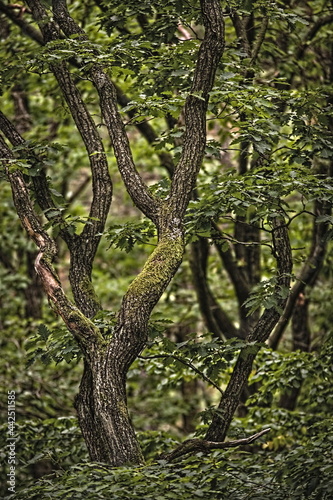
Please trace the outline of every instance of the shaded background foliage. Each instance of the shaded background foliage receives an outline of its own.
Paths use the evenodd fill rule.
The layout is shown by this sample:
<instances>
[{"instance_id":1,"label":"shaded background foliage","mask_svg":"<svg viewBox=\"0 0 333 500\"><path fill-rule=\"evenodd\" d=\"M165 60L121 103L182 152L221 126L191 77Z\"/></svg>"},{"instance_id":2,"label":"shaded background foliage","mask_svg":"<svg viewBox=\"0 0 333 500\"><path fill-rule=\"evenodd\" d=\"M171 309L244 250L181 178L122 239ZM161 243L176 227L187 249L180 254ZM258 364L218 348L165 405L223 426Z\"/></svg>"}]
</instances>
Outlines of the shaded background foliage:
<instances>
[{"instance_id":1,"label":"shaded background foliage","mask_svg":"<svg viewBox=\"0 0 333 500\"><path fill-rule=\"evenodd\" d=\"M7 390L17 390L17 415L18 498L70 498L75 490L76 498L268 498L328 498L332 487L332 246L332 100L332 36L333 8L330 2L317 0L305 2L232 1L225 5L227 48L210 98L206 154L197 189L186 215L188 252L177 275L160 302L151 321L149 346L131 368L128 384L130 411L148 463L146 467L110 469L102 464L90 464L72 407L81 372L80 351L44 301L33 268L35 250L25 237L17 220L5 176L1 177L0 305L1 344L4 360L1 366L3 413L2 436L5 441ZM175 1L163 2L104 2L69 2L70 12L85 29L94 43L84 43L74 38L39 48L35 37L23 34L18 19L32 27L28 12L1 2L1 109L11 117L27 141L24 147L45 157L58 210L65 213L74 235L88 223L86 208L91 195L89 162L52 75L48 72L49 61L69 60L81 91L105 138L114 185L114 197L110 221L96 257L93 279L106 311L116 310L131 279L138 273L157 238L153 226L133 207L117 173L90 82L81 78L77 61L87 67L98 59L110 72L118 87L118 98L137 164L154 192L163 197L182 147L184 125L179 114L190 86L193 63L202 33L199 4ZM278 307L269 221L278 213L284 213L292 245L294 265L292 291L280 289L280 297L287 297L288 324L279 323L268 344L257 357L229 436L234 439L270 426L272 431L253 446L194 457L170 464L158 456L189 435L203 436L214 413L219 394L214 384L224 390L243 344L244 337L262 309ZM111 335L115 317L104 311L94 319L104 336ZM65 283L68 256L60 238L58 268ZM31 178L37 174L22 155L21 170ZM50 224L49 229L56 238L60 227ZM255 51L262 32L264 37Z\"/></svg>"}]
</instances>

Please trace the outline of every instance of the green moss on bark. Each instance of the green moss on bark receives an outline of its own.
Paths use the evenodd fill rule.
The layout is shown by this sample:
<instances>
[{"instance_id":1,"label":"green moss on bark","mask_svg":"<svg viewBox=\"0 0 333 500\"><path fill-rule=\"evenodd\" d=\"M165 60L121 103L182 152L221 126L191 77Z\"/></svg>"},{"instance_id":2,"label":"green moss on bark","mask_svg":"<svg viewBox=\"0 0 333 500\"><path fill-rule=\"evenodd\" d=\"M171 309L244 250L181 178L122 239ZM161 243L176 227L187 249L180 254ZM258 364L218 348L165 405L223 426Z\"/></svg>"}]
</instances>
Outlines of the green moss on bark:
<instances>
[{"instance_id":1,"label":"green moss on bark","mask_svg":"<svg viewBox=\"0 0 333 500\"><path fill-rule=\"evenodd\" d=\"M95 310L95 312L101 309L101 305L91 281L87 276L83 276L80 280L78 286L78 287L81 292L87 299L90 303L90 307Z\"/></svg>"},{"instance_id":2,"label":"green moss on bark","mask_svg":"<svg viewBox=\"0 0 333 500\"><path fill-rule=\"evenodd\" d=\"M126 295L134 299L145 296L147 300L156 298L158 299L176 272L181 262L184 251L184 244L181 237L175 239L169 238L162 239L154 251L148 259L139 275L133 281L129 287Z\"/></svg>"}]
</instances>

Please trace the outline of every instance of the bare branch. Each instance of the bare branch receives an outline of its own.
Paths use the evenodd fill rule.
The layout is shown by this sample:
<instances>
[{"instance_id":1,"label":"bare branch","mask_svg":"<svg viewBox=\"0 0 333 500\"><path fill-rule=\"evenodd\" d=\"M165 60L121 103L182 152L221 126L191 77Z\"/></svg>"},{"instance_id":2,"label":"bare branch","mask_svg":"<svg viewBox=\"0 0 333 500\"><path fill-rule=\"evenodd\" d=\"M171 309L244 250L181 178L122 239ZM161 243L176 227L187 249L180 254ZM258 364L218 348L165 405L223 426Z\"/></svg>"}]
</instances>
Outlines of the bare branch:
<instances>
[{"instance_id":1,"label":"bare branch","mask_svg":"<svg viewBox=\"0 0 333 500\"><path fill-rule=\"evenodd\" d=\"M209 440L193 439L187 440L174 450L169 453L162 454L159 458L163 460L172 461L184 455L189 454L193 454L201 452L206 454L211 451L217 449L225 449L233 447L242 446L247 445L252 443L259 438L266 434L272 429L266 428L259 432L246 438L236 440L221 442L207 441Z\"/></svg>"}]
</instances>

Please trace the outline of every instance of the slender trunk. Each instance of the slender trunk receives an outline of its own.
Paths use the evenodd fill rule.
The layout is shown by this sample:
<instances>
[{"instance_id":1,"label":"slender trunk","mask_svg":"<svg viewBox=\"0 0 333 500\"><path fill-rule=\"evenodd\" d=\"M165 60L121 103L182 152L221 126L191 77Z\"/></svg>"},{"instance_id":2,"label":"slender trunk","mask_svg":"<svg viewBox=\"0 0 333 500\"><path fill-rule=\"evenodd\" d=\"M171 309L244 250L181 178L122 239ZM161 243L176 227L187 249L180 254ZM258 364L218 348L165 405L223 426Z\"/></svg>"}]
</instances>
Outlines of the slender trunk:
<instances>
[{"instance_id":1,"label":"slender trunk","mask_svg":"<svg viewBox=\"0 0 333 500\"><path fill-rule=\"evenodd\" d=\"M206 435L207 441L224 441L234 414L239 404L241 395L252 369L253 362L260 348L260 344L265 342L268 338L280 317L280 311L285 307L286 299L280 296L277 302L277 307L273 308L265 309L257 323L247 338L247 344L241 351L239 355L234 369L226 389L221 399ZM273 223L272 241L277 265L277 278L275 290L275 296L279 297L279 293L280 287L284 287L289 288L290 282L290 275L292 268L291 250L288 232L284 222L283 218L276 218Z\"/></svg>"}]
</instances>

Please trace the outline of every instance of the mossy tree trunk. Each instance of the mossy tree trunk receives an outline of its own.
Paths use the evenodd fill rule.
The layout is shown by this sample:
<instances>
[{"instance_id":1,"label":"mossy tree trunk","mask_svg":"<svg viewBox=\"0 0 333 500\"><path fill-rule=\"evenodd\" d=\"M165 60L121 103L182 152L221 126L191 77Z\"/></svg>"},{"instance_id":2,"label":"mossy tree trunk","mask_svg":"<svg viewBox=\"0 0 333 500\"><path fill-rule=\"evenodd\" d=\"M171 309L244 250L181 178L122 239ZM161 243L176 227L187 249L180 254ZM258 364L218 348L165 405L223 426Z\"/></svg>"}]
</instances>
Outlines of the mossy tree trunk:
<instances>
[{"instance_id":1,"label":"mossy tree trunk","mask_svg":"<svg viewBox=\"0 0 333 500\"><path fill-rule=\"evenodd\" d=\"M82 76L91 80L99 97L101 112L111 140L120 173L127 190L135 205L155 223L158 233L158 244L141 271L131 284L123 298L116 325L111 339L105 340L92 320L100 307L91 282L91 275L95 254L104 228L112 198L112 185L102 141L93 119L66 61L51 62L49 66L61 90L86 150L92 174L92 199L89 215L91 219L80 235L74 234L54 204L46 177L44 161L31 150L25 152L30 161L37 166L39 174L31 179L34 195L49 221L61 226L60 235L67 244L71 259L69 275L74 302L66 296L52 263L57 251L55 242L43 227L34 209L26 179L19 169L7 169L17 213L24 227L39 249L35 265L47 296L77 341L84 355L84 372L75 405L77 409L80 425L92 460L106 462L115 466L131 463L141 463L143 459L129 416L126 397L126 378L129 368L146 344L149 316L180 265L184 250L184 216L203 158L206 141L206 116L209 93L213 84L216 70L224 49L224 30L223 15L219 0L200 0L205 33L198 52L192 85L183 110L185 128L183 149L178 165L175 166L169 194L163 201L152 195L135 166L126 132L117 107L117 91L109 77L97 63L82 68ZM40 0L28 0L27 4L39 29L24 30L37 42L43 45L56 42L65 36L87 44L89 40L84 32L69 14L64 0L53 0L51 14ZM0 114L0 127L7 140L14 146L23 146L24 140L6 117ZM0 135L0 150L4 162L12 166L15 155ZM80 61L71 61L78 69Z\"/></svg>"}]
</instances>

